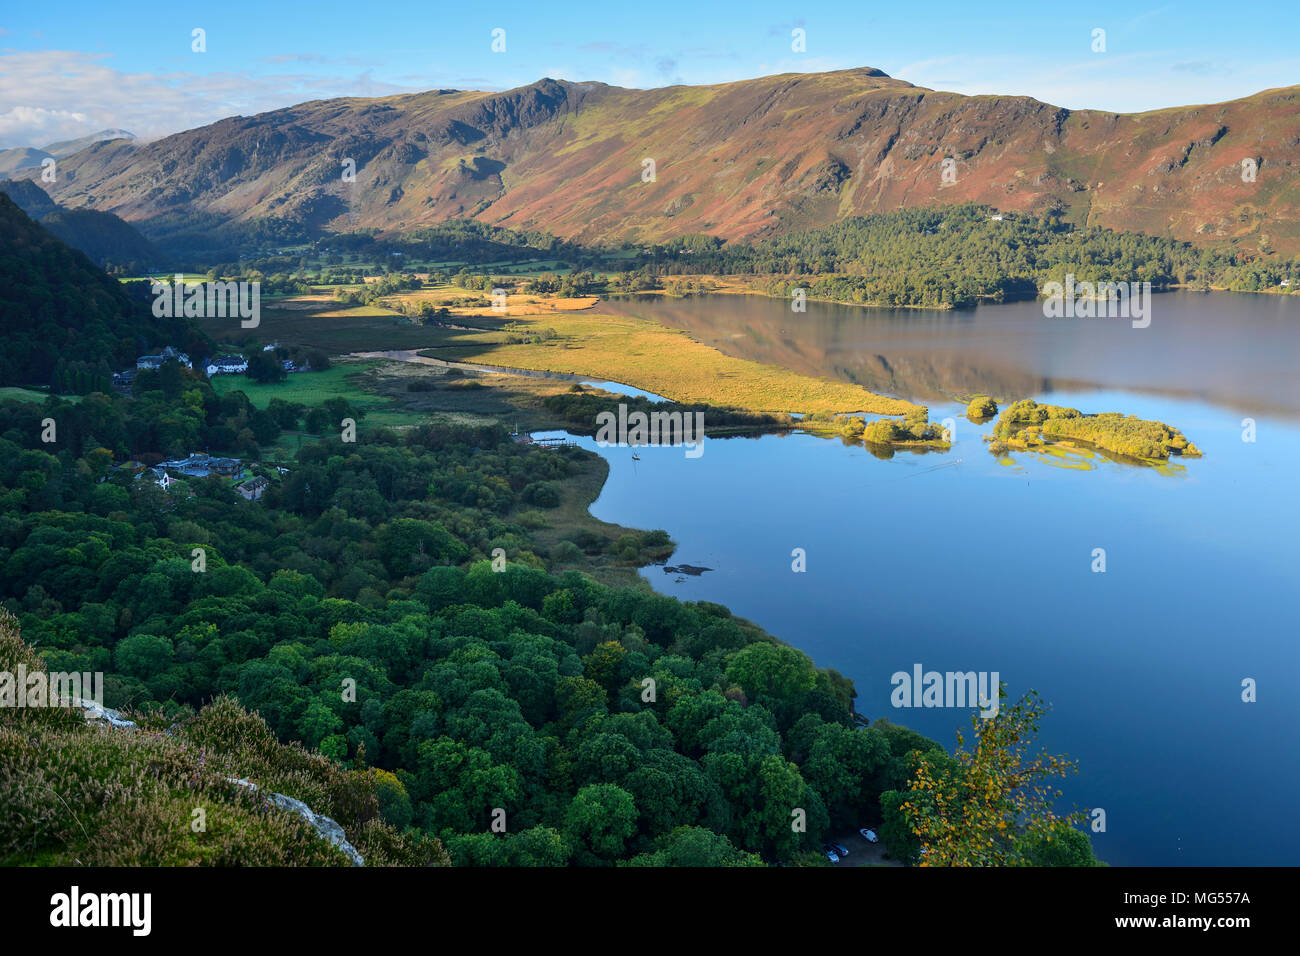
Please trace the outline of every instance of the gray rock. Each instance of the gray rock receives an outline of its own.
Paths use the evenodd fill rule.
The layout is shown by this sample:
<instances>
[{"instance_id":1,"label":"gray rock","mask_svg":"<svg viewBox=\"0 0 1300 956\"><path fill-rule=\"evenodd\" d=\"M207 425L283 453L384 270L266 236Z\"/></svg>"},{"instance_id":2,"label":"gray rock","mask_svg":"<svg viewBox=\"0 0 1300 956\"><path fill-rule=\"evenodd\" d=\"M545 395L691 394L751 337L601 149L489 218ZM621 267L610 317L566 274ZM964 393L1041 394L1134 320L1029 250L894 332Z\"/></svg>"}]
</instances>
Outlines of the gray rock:
<instances>
[{"instance_id":1,"label":"gray rock","mask_svg":"<svg viewBox=\"0 0 1300 956\"><path fill-rule=\"evenodd\" d=\"M133 721L127 719L118 711L104 707L92 701L77 698L74 705L81 706L83 716L88 723L101 723L117 729L135 730L137 726Z\"/></svg>"},{"instance_id":2,"label":"gray rock","mask_svg":"<svg viewBox=\"0 0 1300 956\"><path fill-rule=\"evenodd\" d=\"M326 840L341 850L351 859L354 866L365 866L364 858L360 854L348 841L343 827L331 818L317 814L303 802L283 794L266 791L270 800L281 808L295 813L302 817ZM233 783L258 792L261 788L250 781L240 778L226 778Z\"/></svg>"}]
</instances>

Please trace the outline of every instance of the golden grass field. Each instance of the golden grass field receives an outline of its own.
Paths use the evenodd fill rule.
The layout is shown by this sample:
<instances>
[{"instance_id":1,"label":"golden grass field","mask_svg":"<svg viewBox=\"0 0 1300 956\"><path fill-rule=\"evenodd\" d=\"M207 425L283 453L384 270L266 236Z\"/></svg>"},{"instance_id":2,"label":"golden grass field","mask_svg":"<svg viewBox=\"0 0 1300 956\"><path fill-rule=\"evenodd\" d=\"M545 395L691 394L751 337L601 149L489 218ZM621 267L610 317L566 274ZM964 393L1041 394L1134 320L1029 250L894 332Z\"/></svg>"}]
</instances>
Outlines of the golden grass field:
<instances>
[{"instance_id":1,"label":"golden grass field","mask_svg":"<svg viewBox=\"0 0 1300 956\"><path fill-rule=\"evenodd\" d=\"M915 407L911 403L877 395L855 385L811 377L777 367L728 356L680 331L668 329L648 319L609 315L593 310L543 312L535 302L515 302L512 296L506 316L522 330L552 328L558 336L550 341L527 344L509 344L503 331L438 329L439 343L422 353L439 358L588 376L635 386L677 401L705 403L771 412L862 412L891 415L904 414ZM456 310L458 314L503 317L489 310Z\"/></svg>"},{"instance_id":2,"label":"golden grass field","mask_svg":"<svg viewBox=\"0 0 1300 956\"><path fill-rule=\"evenodd\" d=\"M780 367L733 357L646 318L602 314L596 296L560 298L528 294L510 294L505 311L493 311L488 295L447 285L389 297L366 306L345 306L324 292L282 299L264 312L258 335L262 340L321 348L333 354L415 348L440 359L474 362L532 370L568 373L624 383L682 402L703 403L768 412L905 414L916 406L901 400L880 396L856 385L808 376ZM462 320L467 328L411 324L398 313L425 300L450 309L452 326ZM546 342L509 344L507 326L555 330L557 337ZM243 330L209 324L217 338L234 338Z\"/></svg>"}]
</instances>

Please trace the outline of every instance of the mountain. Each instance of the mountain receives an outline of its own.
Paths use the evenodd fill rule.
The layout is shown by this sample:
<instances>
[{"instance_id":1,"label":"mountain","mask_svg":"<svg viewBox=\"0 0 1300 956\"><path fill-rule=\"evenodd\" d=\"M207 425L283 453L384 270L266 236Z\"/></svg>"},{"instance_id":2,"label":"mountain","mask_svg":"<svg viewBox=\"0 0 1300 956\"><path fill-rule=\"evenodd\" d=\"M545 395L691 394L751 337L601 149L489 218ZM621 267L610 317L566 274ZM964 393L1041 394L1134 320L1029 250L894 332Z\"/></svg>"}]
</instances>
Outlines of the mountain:
<instances>
[{"instance_id":1,"label":"mountain","mask_svg":"<svg viewBox=\"0 0 1300 956\"><path fill-rule=\"evenodd\" d=\"M0 180L0 193L5 193L24 212L33 219L38 220L44 216L59 209L46 192L33 182L25 180Z\"/></svg>"},{"instance_id":2,"label":"mountain","mask_svg":"<svg viewBox=\"0 0 1300 956\"><path fill-rule=\"evenodd\" d=\"M1234 240L1284 252L1300 251L1300 87L1270 90L1236 101L1133 114L1064 109L1021 96L969 96L928 90L865 68L820 74L788 74L717 85L639 90L547 79L507 92L438 91L380 98L317 101L250 117L234 117L146 144L103 141L62 160L52 196L62 205L113 211L157 240L194 243L222 233L301 234L366 227L395 232L458 217L583 240L650 241L695 232L736 239L827 225L845 217L905 207L975 201L1018 213L1058 208L1073 222L1197 241ZM1244 182L1242 160L1254 162L1258 181ZM343 181L344 161L355 162L355 184ZM645 159L654 159L654 182L642 181Z\"/></svg>"},{"instance_id":3,"label":"mountain","mask_svg":"<svg viewBox=\"0 0 1300 956\"><path fill-rule=\"evenodd\" d=\"M50 154L42 150L24 147L0 150L0 175L5 175L27 168L39 168L43 160L52 158Z\"/></svg>"},{"instance_id":4,"label":"mountain","mask_svg":"<svg viewBox=\"0 0 1300 956\"><path fill-rule=\"evenodd\" d=\"M136 274L155 268L164 262L164 257L137 229L114 214L88 209L65 209L54 203L45 191L30 180L0 180L0 193L5 193L26 213L67 244L83 252L102 269L114 264Z\"/></svg>"},{"instance_id":5,"label":"mountain","mask_svg":"<svg viewBox=\"0 0 1300 956\"><path fill-rule=\"evenodd\" d=\"M0 175L6 175L23 169L40 168L43 161L49 158L61 158L83 150L99 142L114 140L135 140L134 134L120 129L107 129L75 139L51 143L40 149L29 147L20 147L0 150Z\"/></svg>"},{"instance_id":6,"label":"mountain","mask_svg":"<svg viewBox=\"0 0 1300 956\"><path fill-rule=\"evenodd\" d=\"M59 208L41 218L42 225L69 245L83 252L102 268L112 265L125 267L126 273L137 275L158 267L164 261L157 249L133 226L112 213L88 209L69 209Z\"/></svg>"},{"instance_id":7,"label":"mountain","mask_svg":"<svg viewBox=\"0 0 1300 956\"><path fill-rule=\"evenodd\" d=\"M135 135L123 129L106 129L79 138L52 143L42 147L43 151L57 158L67 156L87 148L99 142L122 139L129 140L135 140Z\"/></svg>"},{"instance_id":8,"label":"mountain","mask_svg":"<svg viewBox=\"0 0 1300 956\"><path fill-rule=\"evenodd\" d=\"M134 301L119 283L94 266L84 254L68 246L24 213L7 195L0 194L0 338L5 344L0 356L0 385L45 384L51 380L58 361L108 362L114 369L134 364L135 357L154 346L175 341L187 331L183 323L154 319L146 303Z\"/></svg>"}]
</instances>

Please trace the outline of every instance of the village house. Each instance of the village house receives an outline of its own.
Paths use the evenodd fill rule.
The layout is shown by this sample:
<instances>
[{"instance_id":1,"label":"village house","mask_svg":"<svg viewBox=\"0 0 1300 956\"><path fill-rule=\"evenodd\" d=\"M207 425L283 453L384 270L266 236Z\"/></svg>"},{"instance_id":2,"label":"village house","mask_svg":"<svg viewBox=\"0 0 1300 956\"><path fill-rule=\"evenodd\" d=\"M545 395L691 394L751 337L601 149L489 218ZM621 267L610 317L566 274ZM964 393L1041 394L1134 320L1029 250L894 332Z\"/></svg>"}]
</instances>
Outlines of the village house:
<instances>
[{"instance_id":1,"label":"village house","mask_svg":"<svg viewBox=\"0 0 1300 956\"><path fill-rule=\"evenodd\" d=\"M240 494L248 500L253 501L260 499L270 484L268 480L262 476L257 476L237 486L236 489Z\"/></svg>"},{"instance_id":2,"label":"village house","mask_svg":"<svg viewBox=\"0 0 1300 956\"><path fill-rule=\"evenodd\" d=\"M137 369L158 369L167 359L174 359L186 368L191 367L191 361L188 355L175 349L171 346L166 346L160 354L140 356L137 360Z\"/></svg>"},{"instance_id":3,"label":"village house","mask_svg":"<svg viewBox=\"0 0 1300 956\"><path fill-rule=\"evenodd\" d=\"M206 368L206 374L210 377L221 374L241 374L246 372L248 368L248 362L244 357L235 355L229 355L212 358Z\"/></svg>"},{"instance_id":4,"label":"village house","mask_svg":"<svg viewBox=\"0 0 1300 956\"><path fill-rule=\"evenodd\" d=\"M112 377L112 387L118 391L129 394L136 375L137 370L133 369L129 369L119 372L115 372Z\"/></svg>"},{"instance_id":5,"label":"village house","mask_svg":"<svg viewBox=\"0 0 1300 956\"><path fill-rule=\"evenodd\" d=\"M204 454L195 453L184 459L170 460L163 463L162 467L190 477L205 477L209 475L232 476L239 474L243 466L239 459L217 458Z\"/></svg>"}]
</instances>

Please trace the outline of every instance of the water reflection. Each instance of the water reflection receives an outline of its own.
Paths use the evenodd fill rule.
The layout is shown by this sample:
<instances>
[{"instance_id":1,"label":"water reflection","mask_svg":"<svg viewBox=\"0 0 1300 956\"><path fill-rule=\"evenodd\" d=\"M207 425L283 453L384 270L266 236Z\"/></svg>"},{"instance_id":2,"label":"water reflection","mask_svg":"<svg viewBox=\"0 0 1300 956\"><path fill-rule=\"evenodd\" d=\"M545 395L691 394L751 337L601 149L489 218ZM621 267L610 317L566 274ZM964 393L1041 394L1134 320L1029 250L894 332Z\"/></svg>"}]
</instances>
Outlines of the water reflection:
<instances>
[{"instance_id":1,"label":"water reflection","mask_svg":"<svg viewBox=\"0 0 1300 956\"><path fill-rule=\"evenodd\" d=\"M1025 302L960 311L868 309L808 301L806 314L792 314L788 302L759 296L715 295L676 299L660 296L614 299L602 308L651 317L732 355L860 385L872 391L929 403L963 400L978 393L1004 400L1048 396L1055 392L1113 388L1205 400L1249 411L1300 417L1300 377L1294 374L1294 358L1300 354L1300 303L1286 296L1176 292L1154 297L1151 327L1138 330L1122 319L1047 319L1039 303Z\"/></svg>"}]
</instances>

